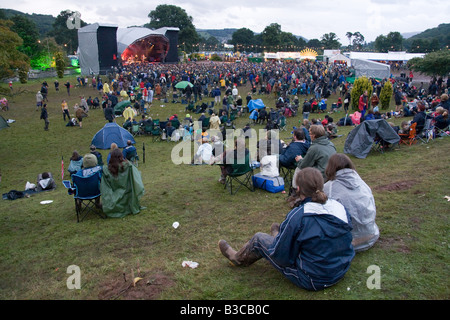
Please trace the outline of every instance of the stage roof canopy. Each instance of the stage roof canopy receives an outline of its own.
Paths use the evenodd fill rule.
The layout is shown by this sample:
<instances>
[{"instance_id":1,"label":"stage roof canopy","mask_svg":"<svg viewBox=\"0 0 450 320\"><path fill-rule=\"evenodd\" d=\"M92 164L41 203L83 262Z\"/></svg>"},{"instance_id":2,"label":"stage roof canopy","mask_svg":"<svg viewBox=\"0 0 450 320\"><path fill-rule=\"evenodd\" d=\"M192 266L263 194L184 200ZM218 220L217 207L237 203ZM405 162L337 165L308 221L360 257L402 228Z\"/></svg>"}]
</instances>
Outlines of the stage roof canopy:
<instances>
[{"instance_id":1,"label":"stage roof canopy","mask_svg":"<svg viewBox=\"0 0 450 320\"><path fill-rule=\"evenodd\" d=\"M163 62L170 48L170 42L165 33L170 30L175 31L179 31L179 29L166 27L154 30L142 27L131 27L129 28L119 28L117 31L117 45L118 53L124 62L132 60L141 60L153 62Z\"/></svg>"}]
</instances>

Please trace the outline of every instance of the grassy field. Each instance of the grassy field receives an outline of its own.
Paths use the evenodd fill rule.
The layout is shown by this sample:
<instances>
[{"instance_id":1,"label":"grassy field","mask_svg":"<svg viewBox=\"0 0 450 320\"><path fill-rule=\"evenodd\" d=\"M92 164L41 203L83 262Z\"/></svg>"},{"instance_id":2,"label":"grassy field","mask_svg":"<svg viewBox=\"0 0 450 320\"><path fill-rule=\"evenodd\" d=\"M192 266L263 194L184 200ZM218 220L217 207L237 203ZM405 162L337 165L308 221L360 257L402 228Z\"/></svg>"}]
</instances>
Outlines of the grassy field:
<instances>
[{"instance_id":1,"label":"grassy field","mask_svg":"<svg viewBox=\"0 0 450 320\"><path fill-rule=\"evenodd\" d=\"M91 110L80 128L65 127L60 106L61 99L68 99L70 108L80 101L79 95L99 96L93 88L73 88L69 98L64 87L57 93L52 86L54 79L46 79L49 84L49 131L44 131L44 124L35 105L35 94L40 88L41 79L24 85L14 84L15 90L23 89L27 91L10 102L10 111L1 113L3 117L16 120L8 128L0 131L0 168L2 176L0 188L2 194L12 190L24 190L27 181L36 183L37 175L44 171L51 171L57 183L56 190L36 194L28 199L0 200L0 298L4 300L48 299L77 300L86 299L229 300L440 300L449 298L449 203L449 160L450 138L437 139L428 144L398 147L384 154L373 152L365 159L352 158L359 173L373 190L377 207L377 223L380 229L380 239L372 249L356 255L349 271L341 282L325 291L309 292L295 287L265 261L261 260L247 268L231 267L216 246L219 239L226 239L236 248L242 246L256 231L268 232L272 222L281 222L289 211L285 194L272 194L258 189L253 193L243 189L231 197L219 182L219 168L210 166L174 165L170 157L175 143L153 142L151 137L142 136L135 138L141 158L139 165L145 187L145 194L140 204L146 208L136 215L118 219L103 219L93 216L80 223L76 222L74 202L61 183L61 157L64 157L66 170L73 150L78 150L82 154L88 153L92 136L106 124L101 109ZM184 115L184 105L168 103L163 107L157 100L149 113L154 118L164 119L173 114ZM67 282L71 274L66 271L70 265L79 266L81 273L81 289L68 289ZM380 269L380 289L369 289L367 285L373 265ZM333 140L339 152L343 152L345 139L352 127L339 127L339 134L344 136ZM301 115L288 120L288 130L281 132L281 138L289 142L292 129L302 119ZM269 108L275 105L273 96L256 96L263 99ZM181 265L184 260L199 262L195 270ZM237 119L237 127L243 127L248 121L248 114ZM131 279L138 276L143 279L132 286ZM244 98L248 89L240 87L240 93ZM142 147L145 143L145 162L142 161ZM44 200L54 200L49 205L39 204ZM181 225L176 229L171 226L176 220ZM335 122L344 115L333 114ZM332 95L328 105L338 99ZM108 151L100 150L105 160ZM398 124L404 119L393 119ZM254 129L264 128L255 124Z\"/></svg>"}]
</instances>

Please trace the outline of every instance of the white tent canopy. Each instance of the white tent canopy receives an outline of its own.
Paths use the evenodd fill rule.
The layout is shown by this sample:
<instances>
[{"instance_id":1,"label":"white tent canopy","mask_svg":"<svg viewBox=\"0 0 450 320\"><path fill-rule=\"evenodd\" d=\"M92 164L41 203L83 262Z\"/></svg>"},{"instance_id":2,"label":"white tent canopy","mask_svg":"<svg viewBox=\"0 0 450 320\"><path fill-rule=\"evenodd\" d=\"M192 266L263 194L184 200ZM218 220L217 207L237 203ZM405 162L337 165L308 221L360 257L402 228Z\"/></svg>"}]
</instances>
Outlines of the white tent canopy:
<instances>
[{"instance_id":1,"label":"white tent canopy","mask_svg":"<svg viewBox=\"0 0 450 320\"><path fill-rule=\"evenodd\" d=\"M339 54L329 57L328 63L332 64L338 61L345 61L347 65L347 66L351 66L351 59L344 55L339 53Z\"/></svg>"},{"instance_id":2,"label":"white tent canopy","mask_svg":"<svg viewBox=\"0 0 450 320\"><path fill-rule=\"evenodd\" d=\"M359 59L352 59L351 62L352 67L355 69L355 76L356 78L364 76L369 77L380 79L389 78L390 76L390 66L386 64L367 60Z\"/></svg>"},{"instance_id":3,"label":"white tent canopy","mask_svg":"<svg viewBox=\"0 0 450 320\"><path fill-rule=\"evenodd\" d=\"M350 52L349 56L351 60L355 59L359 59L377 61L407 61L413 58L418 57L422 58L426 55L423 53L407 53L404 51L390 51L386 53L368 52Z\"/></svg>"}]
</instances>

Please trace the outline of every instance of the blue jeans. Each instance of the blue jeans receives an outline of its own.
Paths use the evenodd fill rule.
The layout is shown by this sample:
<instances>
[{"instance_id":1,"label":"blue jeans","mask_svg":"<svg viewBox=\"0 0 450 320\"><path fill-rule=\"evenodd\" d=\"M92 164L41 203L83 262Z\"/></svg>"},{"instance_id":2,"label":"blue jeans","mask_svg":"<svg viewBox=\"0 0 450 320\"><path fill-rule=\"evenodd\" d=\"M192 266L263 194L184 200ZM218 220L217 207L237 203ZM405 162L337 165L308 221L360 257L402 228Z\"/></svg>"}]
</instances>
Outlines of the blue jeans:
<instances>
[{"instance_id":1,"label":"blue jeans","mask_svg":"<svg viewBox=\"0 0 450 320\"><path fill-rule=\"evenodd\" d=\"M278 265L276 261L272 260L270 255L269 250L273 243L276 238L268 234L259 232L258 231L251 239L247 245L248 250L258 258L264 257L268 261L291 282L301 288L314 291L323 289L323 286L315 286L312 281L310 277L304 273L301 269L297 269L295 265L291 266L282 266Z\"/></svg>"}]
</instances>

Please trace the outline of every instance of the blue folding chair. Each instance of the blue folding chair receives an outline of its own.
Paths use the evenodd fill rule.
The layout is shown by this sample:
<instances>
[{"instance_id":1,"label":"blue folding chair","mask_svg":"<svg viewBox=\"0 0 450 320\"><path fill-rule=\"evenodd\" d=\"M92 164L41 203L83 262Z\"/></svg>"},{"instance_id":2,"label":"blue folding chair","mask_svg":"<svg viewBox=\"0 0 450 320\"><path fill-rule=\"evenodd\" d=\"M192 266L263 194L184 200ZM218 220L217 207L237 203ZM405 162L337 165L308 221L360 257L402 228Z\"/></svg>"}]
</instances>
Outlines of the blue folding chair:
<instances>
[{"instance_id":1,"label":"blue folding chair","mask_svg":"<svg viewBox=\"0 0 450 320\"><path fill-rule=\"evenodd\" d=\"M95 213L102 218L106 218L101 209L100 200L101 195L100 188L100 170L90 175L85 177L76 174L72 175L73 186L75 190L74 195L76 212L77 216L77 222L83 221L86 216L91 212Z\"/></svg>"}]
</instances>

